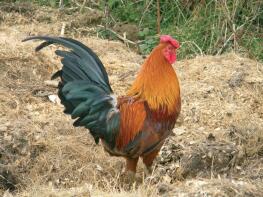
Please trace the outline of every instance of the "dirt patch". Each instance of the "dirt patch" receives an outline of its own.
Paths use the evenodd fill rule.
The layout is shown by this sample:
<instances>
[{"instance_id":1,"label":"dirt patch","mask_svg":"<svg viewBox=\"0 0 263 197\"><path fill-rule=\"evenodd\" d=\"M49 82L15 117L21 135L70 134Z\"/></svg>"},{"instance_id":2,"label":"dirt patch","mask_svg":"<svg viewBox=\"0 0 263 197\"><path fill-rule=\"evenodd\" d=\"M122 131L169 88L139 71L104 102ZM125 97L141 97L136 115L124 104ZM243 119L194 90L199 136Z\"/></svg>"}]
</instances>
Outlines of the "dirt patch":
<instances>
[{"instance_id":1,"label":"dirt patch","mask_svg":"<svg viewBox=\"0 0 263 197\"><path fill-rule=\"evenodd\" d=\"M0 10L6 13L13 13L11 14L17 13L21 15L23 15L29 17L33 16L35 12L36 8L37 7L33 6L34 5L28 2L23 2L25 3L1 3Z\"/></svg>"},{"instance_id":2,"label":"dirt patch","mask_svg":"<svg viewBox=\"0 0 263 197\"><path fill-rule=\"evenodd\" d=\"M113 30L117 32L118 34L123 35L124 38L126 35L126 38L133 41L137 41L139 38L139 27L137 25L133 24L118 23L114 25Z\"/></svg>"},{"instance_id":3,"label":"dirt patch","mask_svg":"<svg viewBox=\"0 0 263 197\"><path fill-rule=\"evenodd\" d=\"M9 12L0 8L0 19L3 17L0 35L0 134L0 195L4 194L7 189L14 190L13 195L22 196L86 196L90 195L113 196L145 196L170 195L201 196L205 195L246 196L260 196L263 190L263 168L262 164L263 154L263 97L263 65L259 63L232 53L221 56L205 56L177 62L175 68L180 79L182 96L182 112L172 135L166 142L155 163L155 169L152 176L143 180L143 166L139 163L138 184L130 191L126 191L120 186L119 177L124 165L121 158L109 157L100 146L95 145L87 130L73 127L70 118L62 113L63 109L61 105L49 101L48 96L56 93L56 89L47 86L43 83L60 67L59 58L54 55L54 51L58 46L52 46L38 53L33 52L36 42L21 43L22 39L29 35L60 35L62 25L68 19L62 17L58 10L33 7L37 15L30 23L26 22L29 16L14 10ZM109 74L110 82L117 95L123 95L134 79L143 59L118 42L104 40L94 37L85 37L81 34L66 28L64 34L73 36L90 47L99 55ZM24 20L13 20L17 16Z\"/></svg>"},{"instance_id":4,"label":"dirt patch","mask_svg":"<svg viewBox=\"0 0 263 197\"><path fill-rule=\"evenodd\" d=\"M173 196L259 196L262 194L261 193L258 189L259 185L253 185L247 182L225 179L198 179L194 180L188 180L182 184L183 183L179 183L172 185L168 186L163 184L159 186L159 194L163 195L164 196L168 195Z\"/></svg>"}]
</instances>

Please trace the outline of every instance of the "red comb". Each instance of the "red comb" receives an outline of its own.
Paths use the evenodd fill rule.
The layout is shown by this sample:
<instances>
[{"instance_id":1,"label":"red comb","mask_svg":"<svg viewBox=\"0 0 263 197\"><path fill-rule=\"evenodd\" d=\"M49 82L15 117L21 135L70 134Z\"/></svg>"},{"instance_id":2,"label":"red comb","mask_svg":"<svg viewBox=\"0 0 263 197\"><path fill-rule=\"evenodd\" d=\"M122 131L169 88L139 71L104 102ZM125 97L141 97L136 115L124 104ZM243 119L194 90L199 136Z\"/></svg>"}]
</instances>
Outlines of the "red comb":
<instances>
[{"instance_id":1,"label":"red comb","mask_svg":"<svg viewBox=\"0 0 263 197\"><path fill-rule=\"evenodd\" d=\"M161 35L160 38L160 42L170 42L175 48L179 48L180 46L179 42L173 38L169 35Z\"/></svg>"}]
</instances>

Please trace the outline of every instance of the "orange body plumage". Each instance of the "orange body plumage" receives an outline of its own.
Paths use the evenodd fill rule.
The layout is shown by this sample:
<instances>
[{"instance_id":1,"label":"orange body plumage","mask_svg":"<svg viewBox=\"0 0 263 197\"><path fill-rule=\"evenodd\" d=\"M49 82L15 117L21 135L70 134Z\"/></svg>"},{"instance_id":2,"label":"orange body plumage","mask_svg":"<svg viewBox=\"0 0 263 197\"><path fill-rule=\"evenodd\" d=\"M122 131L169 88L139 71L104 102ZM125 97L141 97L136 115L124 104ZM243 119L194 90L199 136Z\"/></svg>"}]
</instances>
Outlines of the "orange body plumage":
<instances>
[{"instance_id":1,"label":"orange body plumage","mask_svg":"<svg viewBox=\"0 0 263 197\"><path fill-rule=\"evenodd\" d=\"M136 79L131 87L128 91L127 96L119 99L121 115L121 128L116 143L118 149L125 149L126 146L131 146L129 154L127 158L127 170L135 171L139 155L142 159L146 166L150 167L154 159L158 153L164 141L171 131L180 112L181 107L181 103L179 82L176 73L171 65L162 54L165 47L167 47L167 43L160 43L152 52L146 60L138 74Z\"/></svg>"}]
</instances>

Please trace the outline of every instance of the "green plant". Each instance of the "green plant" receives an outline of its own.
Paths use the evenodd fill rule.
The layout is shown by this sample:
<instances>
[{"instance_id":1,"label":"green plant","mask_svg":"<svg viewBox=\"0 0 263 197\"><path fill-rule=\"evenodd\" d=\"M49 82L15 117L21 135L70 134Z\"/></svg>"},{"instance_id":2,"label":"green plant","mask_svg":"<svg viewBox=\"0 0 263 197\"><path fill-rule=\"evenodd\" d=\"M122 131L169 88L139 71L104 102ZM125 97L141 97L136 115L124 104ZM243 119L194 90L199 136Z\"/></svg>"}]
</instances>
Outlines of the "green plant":
<instances>
[{"instance_id":1,"label":"green plant","mask_svg":"<svg viewBox=\"0 0 263 197\"><path fill-rule=\"evenodd\" d=\"M182 0L160 0L161 16L161 34L171 34L181 42L182 46L179 55L182 58L191 57L200 54L220 54L232 50L239 52L245 52L250 56L262 60L263 49L262 45L263 21L263 5L261 1L251 0L253 1L239 0L221 0L223 1L209 0L192 1ZM133 23L137 24L140 28L139 36L141 40L140 47L142 53L148 53L157 42L156 33L156 1L151 0L143 1L132 1L124 0L122 1L110 0L109 5L110 13L116 21Z\"/></svg>"},{"instance_id":2,"label":"green plant","mask_svg":"<svg viewBox=\"0 0 263 197\"><path fill-rule=\"evenodd\" d=\"M178 55L179 59L191 57L201 54L210 54L212 55L221 54L232 50L236 52L247 53L250 57L263 61L263 43L262 39L263 31L263 1L257 0L200 0L195 1L183 0L160 0L161 24L161 34L169 34L173 36L181 42L181 48ZM156 0L107 0L99 0L99 9L103 10L107 10L108 14L104 20L105 26L112 28L117 23L129 23L136 24L139 28L138 36L140 40L138 40L140 52L144 54L148 54L158 41L158 36L156 36L156 10L157 12ZM32 0L36 3L47 6L58 7L60 0ZM81 5L85 2L89 6L90 1L80 0L64 0L65 6L72 6ZM99 30L99 34L105 38L117 38L113 34L104 30ZM28 0L18 0L21 1L30 1Z\"/></svg>"},{"instance_id":3,"label":"green plant","mask_svg":"<svg viewBox=\"0 0 263 197\"><path fill-rule=\"evenodd\" d=\"M9 1L16 2L30 2L35 3L41 6L47 6L54 7L58 7L60 0L11 0ZM68 6L73 1L71 0L63 0L64 5Z\"/></svg>"}]
</instances>

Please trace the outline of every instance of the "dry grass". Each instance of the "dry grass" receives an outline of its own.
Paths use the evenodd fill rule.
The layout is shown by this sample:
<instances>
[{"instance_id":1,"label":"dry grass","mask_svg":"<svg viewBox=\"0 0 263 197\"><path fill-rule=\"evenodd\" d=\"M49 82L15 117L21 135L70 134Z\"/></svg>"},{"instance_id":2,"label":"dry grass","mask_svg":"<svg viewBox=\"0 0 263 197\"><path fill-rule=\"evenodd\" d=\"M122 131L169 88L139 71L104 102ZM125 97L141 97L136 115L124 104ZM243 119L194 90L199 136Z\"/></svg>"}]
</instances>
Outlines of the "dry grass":
<instances>
[{"instance_id":1,"label":"dry grass","mask_svg":"<svg viewBox=\"0 0 263 197\"><path fill-rule=\"evenodd\" d=\"M0 196L9 188L15 190L9 195L20 196L154 196L160 195L189 196L248 196L259 196L263 191L263 148L262 144L263 136L262 130L263 126L263 65L259 63L232 53L221 56L207 56L178 62L175 66L181 82L182 96L183 100L182 113L174 131L174 135L168 140L157 159L153 176L145 180L142 179L142 165L139 164L138 183L128 190L121 186L119 179L123 166L121 158L110 157L104 152L102 147L95 145L92 139L86 130L73 128L71 119L64 115L62 107L49 101L47 96L56 93L54 89L43 84L59 66L59 60L54 54L54 46L36 54L32 51L36 43L20 43L28 34L50 34L59 35L62 21L56 11L32 8L40 16L50 17L51 21L47 24L46 20L33 20L28 23L26 14L0 10L0 18L5 18L2 22L0 36L0 134ZM123 94L132 82L143 59L128 49L121 43L103 40L93 37L76 37L97 52L108 70L113 88L117 94ZM78 35L68 29L66 29L67 35Z\"/></svg>"}]
</instances>

